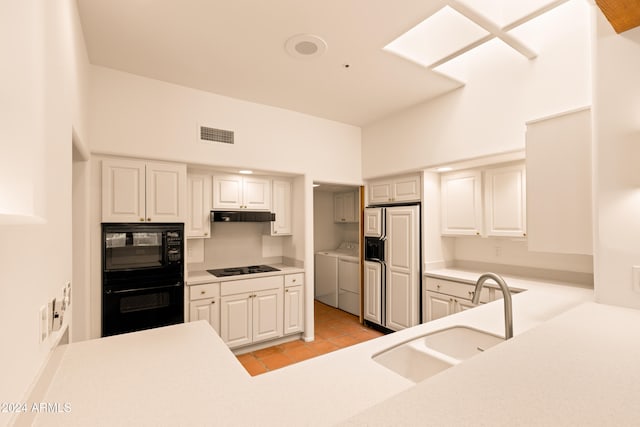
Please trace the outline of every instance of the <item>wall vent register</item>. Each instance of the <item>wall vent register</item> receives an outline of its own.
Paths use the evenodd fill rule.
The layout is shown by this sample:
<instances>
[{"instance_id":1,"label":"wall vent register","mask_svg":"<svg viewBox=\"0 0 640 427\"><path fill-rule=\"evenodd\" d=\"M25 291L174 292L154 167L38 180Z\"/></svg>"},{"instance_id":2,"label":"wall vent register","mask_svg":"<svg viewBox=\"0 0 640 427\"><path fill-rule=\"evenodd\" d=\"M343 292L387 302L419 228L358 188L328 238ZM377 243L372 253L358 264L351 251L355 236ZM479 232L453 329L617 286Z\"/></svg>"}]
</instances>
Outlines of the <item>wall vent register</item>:
<instances>
[{"instance_id":1,"label":"wall vent register","mask_svg":"<svg viewBox=\"0 0 640 427\"><path fill-rule=\"evenodd\" d=\"M203 126L200 126L199 131L199 137L201 141L216 142L224 143L229 144L234 144L234 132L232 131Z\"/></svg>"}]
</instances>

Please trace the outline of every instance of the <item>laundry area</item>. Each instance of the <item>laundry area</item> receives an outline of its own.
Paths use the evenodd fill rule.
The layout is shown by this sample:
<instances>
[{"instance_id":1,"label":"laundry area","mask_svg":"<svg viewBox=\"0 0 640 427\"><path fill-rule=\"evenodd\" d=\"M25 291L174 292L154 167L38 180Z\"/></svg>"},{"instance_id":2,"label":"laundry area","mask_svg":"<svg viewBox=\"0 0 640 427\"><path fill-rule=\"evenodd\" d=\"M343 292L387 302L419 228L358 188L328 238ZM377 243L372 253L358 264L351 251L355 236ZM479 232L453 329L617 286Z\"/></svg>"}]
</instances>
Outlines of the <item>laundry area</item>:
<instances>
[{"instance_id":1,"label":"laundry area","mask_svg":"<svg viewBox=\"0 0 640 427\"><path fill-rule=\"evenodd\" d=\"M359 235L361 214L359 188L351 186L344 186L316 183L314 189L314 239L315 261L315 299L327 305L337 308L360 317L361 310L360 279Z\"/></svg>"}]
</instances>

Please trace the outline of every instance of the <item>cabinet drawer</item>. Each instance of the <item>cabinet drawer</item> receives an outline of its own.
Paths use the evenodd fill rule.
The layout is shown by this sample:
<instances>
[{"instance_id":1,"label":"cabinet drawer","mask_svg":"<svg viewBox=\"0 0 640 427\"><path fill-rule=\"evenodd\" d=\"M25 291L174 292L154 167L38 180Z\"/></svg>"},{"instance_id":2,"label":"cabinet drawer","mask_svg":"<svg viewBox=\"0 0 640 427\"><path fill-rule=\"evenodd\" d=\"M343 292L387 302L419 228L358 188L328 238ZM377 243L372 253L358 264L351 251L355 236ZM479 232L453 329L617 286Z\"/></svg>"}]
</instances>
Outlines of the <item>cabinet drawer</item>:
<instances>
[{"instance_id":1,"label":"cabinet drawer","mask_svg":"<svg viewBox=\"0 0 640 427\"><path fill-rule=\"evenodd\" d=\"M194 285L190 286L190 299L191 301L209 298L218 297L220 294L220 283L211 283L199 285Z\"/></svg>"},{"instance_id":2,"label":"cabinet drawer","mask_svg":"<svg viewBox=\"0 0 640 427\"><path fill-rule=\"evenodd\" d=\"M475 289L474 285L463 283L432 278L427 277L425 281L426 285L426 290L446 294L452 296L469 300L473 299L473 293ZM481 292L480 299L480 303L486 303L492 301L490 289L484 286Z\"/></svg>"},{"instance_id":3,"label":"cabinet drawer","mask_svg":"<svg viewBox=\"0 0 640 427\"><path fill-rule=\"evenodd\" d=\"M304 284L304 273L297 273L293 274L289 274L284 276L284 286L287 287L295 286Z\"/></svg>"},{"instance_id":4,"label":"cabinet drawer","mask_svg":"<svg viewBox=\"0 0 640 427\"><path fill-rule=\"evenodd\" d=\"M221 283L221 295L223 296L243 293L248 292L255 292L265 290L282 288L283 284L283 278L282 274L277 276L273 276L261 278L226 281Z\"/></svg>"}]
</instances>

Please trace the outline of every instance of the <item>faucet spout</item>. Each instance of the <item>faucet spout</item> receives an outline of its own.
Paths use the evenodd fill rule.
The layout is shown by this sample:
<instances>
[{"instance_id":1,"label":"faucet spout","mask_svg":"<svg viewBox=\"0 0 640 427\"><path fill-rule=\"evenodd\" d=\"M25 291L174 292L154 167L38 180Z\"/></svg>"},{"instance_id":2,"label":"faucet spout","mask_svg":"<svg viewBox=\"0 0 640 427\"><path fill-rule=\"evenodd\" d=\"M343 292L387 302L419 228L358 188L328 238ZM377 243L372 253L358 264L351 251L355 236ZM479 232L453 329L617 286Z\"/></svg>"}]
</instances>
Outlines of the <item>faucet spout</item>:
<instances>
[{"instance_id":1,"label":"faucet spout","mask_svg":"<svg viewBox=\"0 0 640 427\"><path fill-rule=\"evenodd\" d=\"M505 339L507 340L513 337L513 319L511 295L508 287L503 278L494 273L484 273L477 280L473 297L472 303L477 304L479 303L480 295L481 291L486 280L494 280L500 288L503 294L505 322Z\"/></svg>"}]
</instances>

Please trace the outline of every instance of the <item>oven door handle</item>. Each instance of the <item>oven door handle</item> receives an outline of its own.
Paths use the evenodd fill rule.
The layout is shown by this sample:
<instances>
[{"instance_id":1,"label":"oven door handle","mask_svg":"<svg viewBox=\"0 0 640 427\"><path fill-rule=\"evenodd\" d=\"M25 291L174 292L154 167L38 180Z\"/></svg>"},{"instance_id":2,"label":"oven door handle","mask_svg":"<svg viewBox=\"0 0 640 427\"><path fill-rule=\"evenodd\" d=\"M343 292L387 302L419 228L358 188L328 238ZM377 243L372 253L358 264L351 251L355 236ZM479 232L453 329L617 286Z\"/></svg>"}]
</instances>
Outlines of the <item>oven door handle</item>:
<instances>
[{"instance_id":1,"label":"oven door handle","mask_svg":"<svg viewBox=\"0 0 640 427\"><path fill-rule=\"evenodd\" d=\"M168 288L179 287L183 284L180 282L171 285L167 285L151 287L135 288L131 289L119 290L114 291L109 289L104 291L107 294L118 294L135 292L151 290L167 289Z\"/></svg>"}]
</instances>

